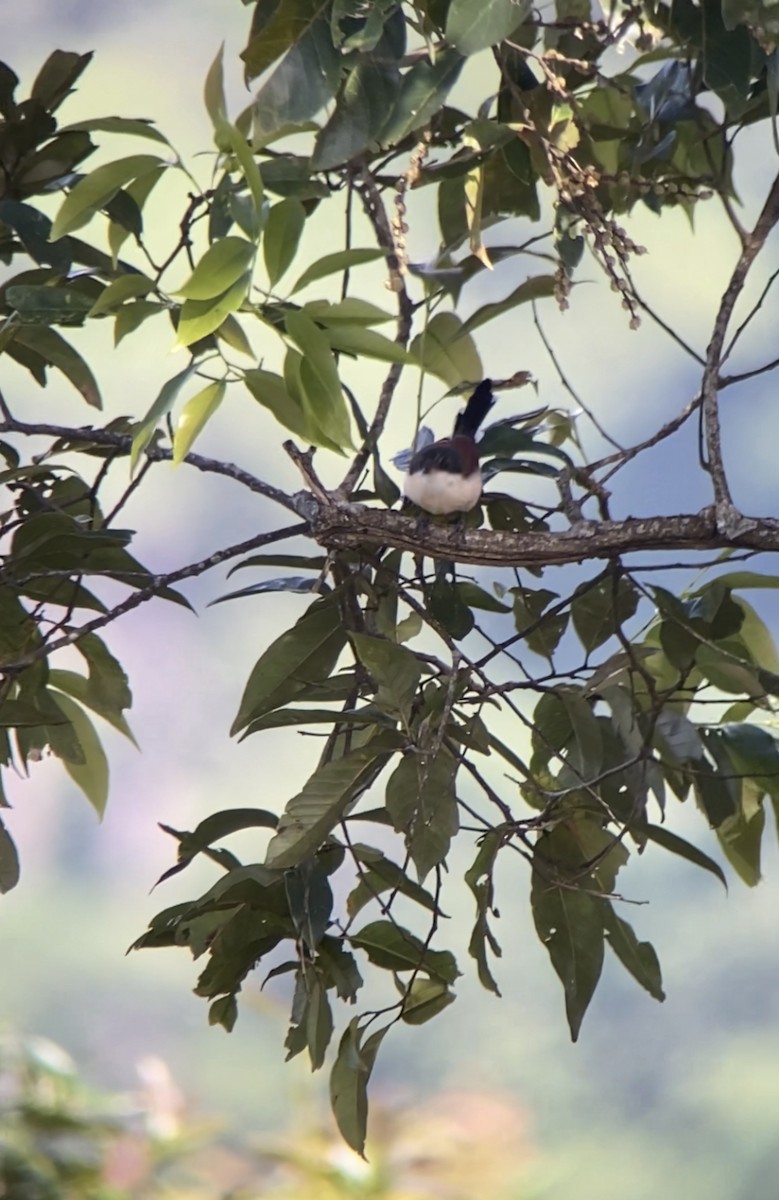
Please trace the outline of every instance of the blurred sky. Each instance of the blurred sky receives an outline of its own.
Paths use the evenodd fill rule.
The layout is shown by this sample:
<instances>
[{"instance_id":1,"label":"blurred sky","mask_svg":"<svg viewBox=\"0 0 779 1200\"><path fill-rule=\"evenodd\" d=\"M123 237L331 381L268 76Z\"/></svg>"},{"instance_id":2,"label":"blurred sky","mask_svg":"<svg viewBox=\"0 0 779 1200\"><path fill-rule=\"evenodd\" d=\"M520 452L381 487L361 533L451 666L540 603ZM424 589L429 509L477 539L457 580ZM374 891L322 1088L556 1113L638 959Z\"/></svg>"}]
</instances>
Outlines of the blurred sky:
<instances>
[{"instance_id":1,"label":"blurred sky","mask_svg":"<svg viewBox=\"0 0 779 1200\"><path fill-rule=\"evenodd\" d=\"M122 955L155 911L196 894L212 880L208 868L193 868L149 896L149 888L173 860L174 843L157 829L157 820L185 829L216 808L255 804L278 809L305 778L310 766L296 733L284 731L235 745L226 736L249 668L304 600L277 595L205 609L227 586L218 571L187 588L199 616L160 602L134 611L105 635L129 672L136 701L130 719L143 753L106 732L113 773L109 808L101 828L56 764L45 762L8 789L16 806L8 821L23 856L22 884L1 902L0 949L8 966L0 1012L14 1027L63 1039L100 1079L123 1081L142 1054L162 1054L205 1109L227 1107L245 1125L263 1127L317 1102L302 1064L281 1065L285 1007L280 998L251 992L233 1036L206 1029L206 1004L191 995L194 965L173 951ZM727 896L713 879L681 864L636 860L620 880L622 893L644 904L626 915L659 952L669 1000L659 1007L610 965L575 1047L566 1040L562 994L528 920L525 879L503 876L501 1002L486 996L466 974L455 1006L424 1030L399 1030L378 1076L379 1093L406 1101L446 1085L494 1087L518 1097L542 1146L557 1156L540 1194L565 1196L575 1170L578 1200L655 1197L670 1173L686 1190L666 1194L727 1200L743 1195L729 1175L733 1139L756 1180L771 1146L766 1126L779 1101L779 1052L775 916L778 897L775 838L766 834L765 884L751 893L734 881ZM251 11L236 1L143 0L130 6L61 0L30 0L5 23L2 56L22 78L22 94L51 49L95 50L95 60L61 113L63 122L96 115L152 116L184 156L209 148L212 134L201 102L204 74L223 40L232 111L246 104L238 59ZM696 394L701 370L648 319L636 333L592 264L583 270L567 314L545 305L541 318L565 372L611 433L626 445L651 432ZM695 209L695 236L681 211L659 219L641 208L626 223L633 238L651 250L633 265L639 291L677 332L703 354L720 294L736 256L735 236L715 202ZM157 465L127 514L141 562L168 570L287 519L231 482ZM734 497L743 510L775 513L777 421L773 384L769 375L723 397L723 418ZM182 354L170 356L170 331L154 322L113 352L111 322L71 335L98 369L107 417L145 411L163 381L183 366ZM694 427L614 480L614 516L695 510L709 501L708 483L697 467ZM236 461L281 485L298 488L272 422L245 397L229 395L198 449ZM488 371L497 378L525 368L537 376L541 403L573 406L533 328L531 311L524 308L483 330L477 342ZM90 421L74 392L54 377L44 394L12 364L4 369L4 391L19 416L74 422ZM751 219L777 163L765 128L746 142L745 219ZM514 259L481 276L465 295L460 315L506 293L540 264ZM437 234L424 195L411 211L410 257L424 262L435 252ZM408 380L385 438L391 453L409 443L417 380ZM773 321L763 321L734 358L734 372L772 357ZM158 202L151 237L163 245L187 202L184 186ZM450 888L451 944L467 961L470 903ZM333 249L328 214L309 222L299 262ZM368 267L355 276L355 292L389 307L381 273ZM376 395L382 371L358 364L349 375L360 396ZM701 820L684 811L673 825L716 854ZM98 163L135 151L135 142L103 136ZM484 61L469 64L461 104L478 93ZM538 403L529 391L502 400L498 415ZM603 449L599 437L582 420L581 433L591 454ZM575 576L552 571L544 583L560 590ZM452 410L440 406L431 422L445 430ZM749 294L754 297L771 267L768 255ZM193 168L207 182L211 161L203 156ZM687 1158L677 1148L682 1123L690 1140ZM564 1154L554 1140L561 1125L568 1131ZM638 1154L644 1166L640 1181L630 1172ZM774 620L772 605L760 599L760 610Z\"/></svg>"}]
</instances>

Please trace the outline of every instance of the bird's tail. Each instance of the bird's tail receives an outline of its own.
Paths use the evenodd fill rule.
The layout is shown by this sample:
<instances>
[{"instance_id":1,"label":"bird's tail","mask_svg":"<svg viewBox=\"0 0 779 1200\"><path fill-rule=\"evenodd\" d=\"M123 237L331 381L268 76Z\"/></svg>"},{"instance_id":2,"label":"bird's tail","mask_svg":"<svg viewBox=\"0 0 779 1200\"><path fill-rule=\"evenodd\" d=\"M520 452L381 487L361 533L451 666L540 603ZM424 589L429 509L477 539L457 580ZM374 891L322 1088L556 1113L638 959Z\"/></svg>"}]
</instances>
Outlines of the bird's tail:
<instances>
[{"instance_id":1,"label":"bird's tail","mask_svg":"<svg viewBox=\"0 0 779 1200\"><path fill-rule=\"evenodd\" d=\"M471 395L464 410L458 416L455 424L454 435L464 435L474 438L480 426L495 402L492 390L492 379L486 379L479 383Z\"/></svg>"}]
</instances>

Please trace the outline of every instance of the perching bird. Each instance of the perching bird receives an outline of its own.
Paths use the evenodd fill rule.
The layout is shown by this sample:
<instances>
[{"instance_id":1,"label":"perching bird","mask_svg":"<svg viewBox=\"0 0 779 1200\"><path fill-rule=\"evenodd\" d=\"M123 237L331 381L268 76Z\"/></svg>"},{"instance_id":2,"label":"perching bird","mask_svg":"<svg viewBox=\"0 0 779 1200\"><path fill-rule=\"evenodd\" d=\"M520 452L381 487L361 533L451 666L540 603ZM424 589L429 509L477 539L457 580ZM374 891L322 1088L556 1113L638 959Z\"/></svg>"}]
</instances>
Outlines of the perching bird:
<instances>
[{"instance_id":1,"label":"perching bird","mask_svg":"<svg viewBox=\"0 0 779 1200\"><path fill-rule=\"evenodd\" d=\"M480 426L494 403L491 379L485 379L476 388L470 397L464 410L458 415L451 438L441 439L417 451L411 459L403 486L404 495L425 512L438 515L469 512L478 503L482 490L482 479L475 437Z\"/></svg>"}]
</instances>

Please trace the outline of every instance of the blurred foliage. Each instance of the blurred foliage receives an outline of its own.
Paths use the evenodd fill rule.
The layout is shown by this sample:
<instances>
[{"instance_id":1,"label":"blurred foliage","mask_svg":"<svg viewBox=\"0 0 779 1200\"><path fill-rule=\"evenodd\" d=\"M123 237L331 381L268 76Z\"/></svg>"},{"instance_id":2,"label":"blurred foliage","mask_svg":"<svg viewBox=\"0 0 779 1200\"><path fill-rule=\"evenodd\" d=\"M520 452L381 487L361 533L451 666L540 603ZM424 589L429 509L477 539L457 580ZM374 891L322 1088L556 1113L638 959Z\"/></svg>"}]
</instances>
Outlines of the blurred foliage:
<instances>
[{"instance_id":1,"label":"blurred foliage","mask_svg":"<svg viewBox=\"0 0 779 1200\"><path fill-rule=\"evenodd\" d=\"M134 1094L97 1094L84 1083L66 1052L52 1042L34 1038L23 1042L6 1035L0 1047L0 1192L10 1200L180 1200L246 1200L259 1195L278 1198L306 1195L335 1200L364 1196L380 1200L462 1200L488 1184L492 1196L503 1197L532 1160L520 1112L509 1102L475 1093L442 1095L414 1110L379 1111L371 1142L370 1164L314 1126L295 1129L294 1135L252 1145L223 1140L214 1124L195 1121L187 1114L185 1102L162 1060L149 1058L139 1064L140 1085Z\"/></svg>"},{"instance_id":2,"label":"blurred foliage","mask_svg":"<svg viewBox=\"0 0 779 1200\"><path fill-rule=\"evenodd\" d=\"M461 966L440 942L442 879L454 839L470 839L474 861L463 877L477 909L469 949L483 987L499 995L496 862L508 858L527 869L534 926L561 981L574 1040L601 976L606 949L655 1000L665 996L657 954L618 913L617 877L631 855L662 848L726 882L721 864L664 825L667 801L693 797L731 867L749 886L758 882L766 807L779 801L779 749L774 733L779 661L771 634L742 592L779 586L776 575L729 569L676 594L616 555L565 597L543 585L543 559L482 585L445 560L428 572L379 542L309 554L255 551L318 530L304 499L192 450L229 394L262 408L305 445L352 460L338 497L388 509L399 499L381 440L386 409L403 370L412 368L458 397L485 375L474 331L527 305L571 303L576 274L587 251L637 329L641 319L629 265L643 250L619 223L641 204L658 214L717 195L730 212L737 197L735 136L750 123L776 124L779 63L771 6L686 0L612 8L606 21L579 0L559 0L548 20L524 3L257 0L243 57L246 81L261 80L249 108L229 119L220 52L205 78L204 99L213 134L210 181L203 187L153 122L108 114L61 126L59 108L89 63L89 56L55 50L22 100L12 68L0 65L0 258L10 270L0 290L0 353L42 387L59 371L98 416L101 388L77 345L80 326L109 320L117 343L163 321L187 360L142 412L91 427L22 421L1 395L4 562L0 582L0 765L24 773L47 752L57 756L100 815L107 801L109 770L93 714L131 738L127 674L96 631L153 597L187 606L176 585L228 560L235 569L295 569L222 596L230 601L276 590L314 597L297 621L261 653L249 675L231 732L242 737L285 726L326 734L318 764L299 794L264 808L226 807L191 830L167 829L179 844L173 875L204 854L224 872L204 895L160 912L135 947L183 947L206 962L195 991L210 1001L209 1022L233 1029L244 980L262 964L267 977L290 976L293 1008L285 1048L320 1069L337 1043L330 1079L332 1108L345 1141L362 1154L367 1133L367 1087L381 1045L393 1024L423 1025L451 1005ZM584 502L608 519L607 494L586 462L571 415L544 404L489 425L480 444L486 481L505 476L505 492L488 491L467 520L494 535L549 534L581 519ZM293 514L297 522L160 575L129 553L134 534L115 521L152 464L163 460L224 474ZM454 310L473 280L496 263L530 258L535 272L463 322ZM161 260L147 248L146 203L173 179L187 182L188 201ZM441 242L428 263L409 262L406 243L413 192L434 189ZM356 1003L366 969L386 982L389 1000L337 1026L331 1000ZM468 57L490 51L475 114L451 104ZM323 208L345 233L316 259L300 254L310 216ZM265 861L245 864L220 842L243 829L271 831ZM355 291L354 278L371 263L385 266L394 303L380 306ZM376 363L378 407L369 415L349 384L355 359ZM95 139L122 134L153 146L90 168ZM560 503L530 504L511 491L517 476L560 485ZM15 887L20 869L11 835L0 825L0 890ZM111 509L102 502L105 480L118 464L130 465L130 480ZM503 390L529 385L531 371L512 362ZM73 647L81 670L51 665L52 656ZM313 492L322 493L308 455L296 454ZM630 63L610 54L631 37ZM400 922L416 910L421 934ZM63 193L51 220L50 194ZM359 822L376 834L358 841ZM425 550L418 527L409 545Z\"/></svg>"}]
</instances>

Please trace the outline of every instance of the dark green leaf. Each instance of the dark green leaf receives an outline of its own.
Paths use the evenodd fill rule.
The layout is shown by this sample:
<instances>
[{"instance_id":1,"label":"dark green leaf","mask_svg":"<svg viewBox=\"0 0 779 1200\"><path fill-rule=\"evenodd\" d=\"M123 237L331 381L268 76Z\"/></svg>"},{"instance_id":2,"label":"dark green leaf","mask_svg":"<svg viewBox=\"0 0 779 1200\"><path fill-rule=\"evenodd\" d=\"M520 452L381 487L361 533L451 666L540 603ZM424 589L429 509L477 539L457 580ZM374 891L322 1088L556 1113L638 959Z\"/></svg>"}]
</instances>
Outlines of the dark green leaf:
<instances>
[{"instance_id":1,"label":"dark green leaf","mask_svg":"<svg viewBox=\"0 0 779 1200\"><path fill-rule=\"evenodd\" d=\"M391 921L379 920L366 925L357 933L350 935L351 944L365 951L371 963L397 973L422 970L432 977L450 984L460 975L453 955L447 951L431 951L418 937Z\"/></svg>"},{"instance_id":2,"label":"dark green leaf","mask_svg":"<svg viewBox=\"0 0 779 1200\"><path fill-rule=\"evenodd\" d=\"M573 625L586 652L589 653L603 644L635 613L638 606L638 594L634 585L624 576L616 580L608 576L593 587L585 584L575 594L571 607Z\"/></svg>"},{"instance_id":3,"label":"dark green leaf","mask_svg":"<svg viewBox=\"0 0 779 1200\"><path fill-rule=\"evenodd\" d=\"M702 851L682 838L663 827L650 824L644 827L647 838L662 846L667 850L706 870L715 875L727 890L727 883L724 873L718 864Z\"/></svg>"},{"instance_id":4,"label":"dark green leaf","mask_svg":"<svg viewBox=\"0 0 779 1200\"><path fill-rule=\"evenodd\" d=\"M93 374L85 361L64 338L51 328L26 326L17 328L14 332L14 344L19 344L39 356L45 366L51 365L62 373L73 385L90 406L100 409L102 405L99 389Z\"/></svg>"},{"instance_id":5,"label":"dark green leaf","mask_svg":"<svg viewBox=\"0 0 779 1200\"><path fill-rule=\"evenodd\" d=\"M364 746L318 768L299 793L288 802L280 819L277 834L270 840L265 863L275 869L284 869L295 865L315 852L339 822L347 811L373 782L385 765L394 747L387 734L378 733Z\"/></svg>"},{"instance_id":6,"label":"dark green leaf","mask_svg":"<svg viewBox=\"0 0 779 1200\"><path fill-rule=\"evenodd\" d=\"M471 0L451 0L448 10L445 30L447 39L462 55L471 55L489 47L509 36L525 19L531 7L529 0L484 0L476 6Z\"/></svg>"},{"instance_id":7,"label":"dark green leaf","mask_svg":"<svg viewBox=\"0 0 779 1200\"><path fill-rule=\"evenodd\" d=\"M395 64L380 63L362 59L348 75L338 95L334 112L316 139L312 161L312 170L331 170L349 162L376 142L398 93L401 77Z\"/></svg>"},{"instance_id":8,"label":"dark green leaf","mask_svg":"<svg viewBox=\"0 0 779 1200\"><path fill-rule=\"evenodd\" d=\"M402 715L407 717L421 677L421 664L413 653L391 641L362 634L351 634L351 640L358 659L366 668L379 687L375 702L378 707L392 715Z\"/></svg>"},{"instance_id":9,"label":"dark green leaf","mask_svg":"<svg viewBox=\"0 0 779 1200\"><path fill-rule=\"evenodd\" d=\"M17 884L19 880L19 861L15 845L3 823L0 820L0 893L4 894L12 890Z\"/></svg>"},{"instance_id":10,"label":"dark green leaf","mask_svg":"<svg viewBox=\"0 0 779 1200\"><path fill-rule=\"evenodd\" d=\"M343 1035L330 1079L330 1092L331 1106L338 1128L347 1144L360 1155L364 1157L368 1110L367 1087L381 1042L390 1026L386 1026L371 1034L362 1044L362 1032L359 1028L359 1018L353 1018Z\"/></svg>"},{"instance_id":11,"label":"dark green leaf","mask_svg":"<svg viewBox=\"0 0 779 1200\"><path fill-rule=\"evenodd\" d=\"M346 636L337 606L332 603L316 602L294 625L267 648L253 669L246 686L237 715L231 729L233 735L245 728L252 720L285 704L296 697L302 698L310 683L320 681L329 677L346 643Z\"/></svg>"},{"instance_id":12,"label":"dark green leaf","mask_svg":"<svg viewBox=\"0 0 779 1200\"><path fill-rule=\"evenodd\" d=\"M629 924L617 916L611 903L604 901L603 912L605 933L608 943L625 968L652 997L660 1002L666 998L662 988L662 979L660 967L656 954L651 944L647 942L640 942Z\"/></svg>"},{"instance_id":13,"label":"dark green leaf","mask_svg":"<svg viewBox=\"0 0 779 1200\"><path fill-rule=\"evenodd\" d=\"M409 989L404 998L401 1016L403 1021L412 1025L421 1025L436 1016L455 1000L455 996L443 982L419 976L413 980Z\"/></svg>"},{"instance_id":14,"label":"dark green leaf","mask_svg":"<svg viewBox=\"0 0 779 1200\"><path fill-rule=\"evenodd\" d=\"M448 94L458 78L465 60L456 50L450 48L437 52L434 64L428 61L417 62L404 76L394 106L380 134L381 145L390 146L401 141L414 131L424 128L443 105Z\"/></svg>"},{"instance_id":15,"label":"dark green leaf","mask_svg":"<svg viewBox=\"0 0 779 1200\"><path fill-rule=\"evenodd\" d=\"M315 116L334 96L338 86L341 62L339 52L333 47L327 18L319 15L311 22L267 80L260 88L254 103L254 138L266 140L284 125L301 123Z\"/></svg>"}]
</instances>

